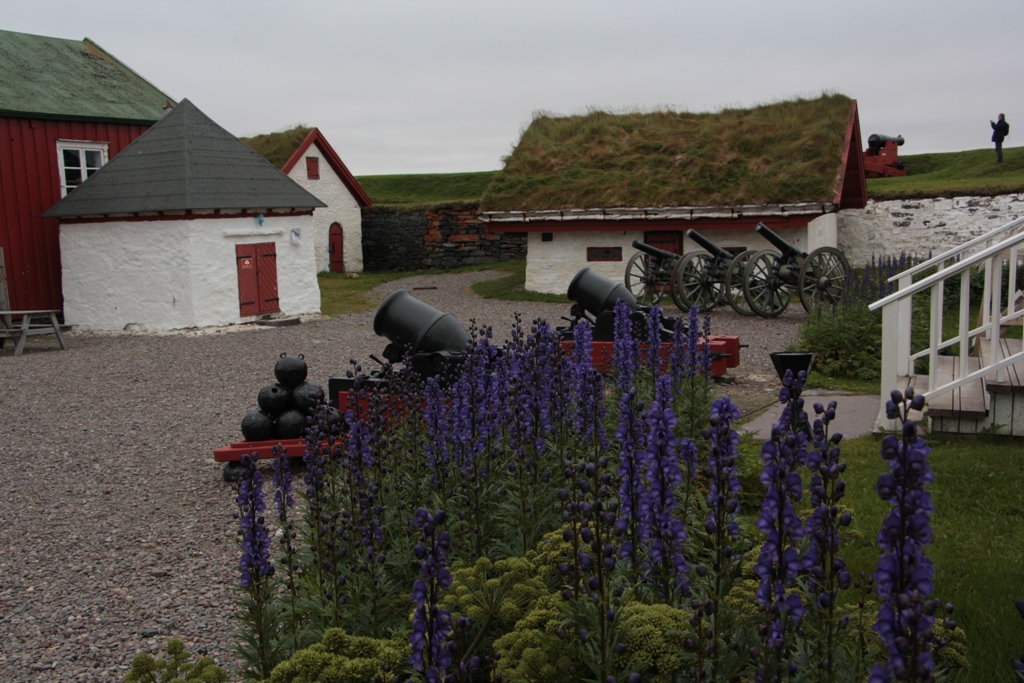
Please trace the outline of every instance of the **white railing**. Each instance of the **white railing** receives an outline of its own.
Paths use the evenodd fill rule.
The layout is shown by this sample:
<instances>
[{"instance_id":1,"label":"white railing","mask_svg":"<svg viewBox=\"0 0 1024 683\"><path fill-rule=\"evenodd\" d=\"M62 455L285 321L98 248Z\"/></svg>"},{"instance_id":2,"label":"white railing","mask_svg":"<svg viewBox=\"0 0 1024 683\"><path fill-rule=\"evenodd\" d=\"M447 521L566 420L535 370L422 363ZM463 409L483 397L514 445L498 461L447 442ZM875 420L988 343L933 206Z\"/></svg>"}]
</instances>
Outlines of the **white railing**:
<instances>
[{"instance_id":1,"label":"white railing","mask_svg":"<svg viewBox=\"0 0 1024 683\"><path fill-rule=\"evenodd\" d=\"M914 369L917 359L928 357L928 386L923 390L927 400L996 373L999 382L1005 379L1005 368L1024 358L1024 351L1004 357L1000 343L1002 326L1024 317L1024 301L1018 288L1017 269L1024 243L1024 218L1020 218L894 276L890 281L899 281L899 290L869 305L870 310L882 309L883 326L880 412L876 427L893 426L885 417L885 404L900 378L915 375ZM927 346L917 353L911 353L913 296L925 292L931 293ZM945 281L960 276L960 292L956 334L948 339L943 335L944 311L943 293ZM959 344L957 379L938 385L936 371L940 351ZM975 267L984 268L984 287L977 326L972 328L970 322L970 274ZM978 342L989 345L988 362L973 372L969 371L969 357L973 349L981 350ZM1008 303L1005 310L1001 300L1003 271L1005 262L1009 262ZM935 266L938 271L914 283L913 276ZM989 405L988 393L984 392L987 409Z\"/></svg>"}]
</instances>

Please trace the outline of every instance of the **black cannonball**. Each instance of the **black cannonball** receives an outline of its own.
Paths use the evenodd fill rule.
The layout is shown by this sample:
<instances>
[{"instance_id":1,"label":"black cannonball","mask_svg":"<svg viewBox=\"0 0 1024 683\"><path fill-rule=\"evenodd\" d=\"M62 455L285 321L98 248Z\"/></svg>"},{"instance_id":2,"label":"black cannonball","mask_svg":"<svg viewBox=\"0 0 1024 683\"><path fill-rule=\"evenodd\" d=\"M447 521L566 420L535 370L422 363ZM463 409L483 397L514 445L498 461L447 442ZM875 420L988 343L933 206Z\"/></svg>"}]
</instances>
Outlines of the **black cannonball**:
<instances>
[{"instance_id":1,"label":"black cannonball","mask_svg":"<svg viewBox=\"0 0 1024 683\"><path fill-rule=\"evenodd\" d=\"M308 370L307 365L302 355L292 356L282 353L274 368L275 376L279 383L289 388L293 388L297 386L306 379Z\"/></svg>"},{"instance_id":2,"label":"black cannonball","mask_svg":"<svg viewBox=\"0 0 1024 683\"><path fill-rule=\"evenodd\" d=\"M243 419L241 426L241 430L245 441L264 441L274 439L275 428L272 418L267 414L261 411L254 411L247 414Z\"/></svg>"},{"instance_id":3,"label":"black cannonball","mask_svg":"<svg viewBox=\"0 0 1024 683\"><path fill-rule=\"evenodd\" d=\"M291 390L280 384L275 383L267 385L260 390L257 401L261 410L272 415L278 415L292 408L292 394Z\"/></svg>"},{"instance_id":4,"label":"black cannonball","mask_svg":"<svg viewBox=\"0 0 1024 683\"><path fill-rule=\"evenodd\" d=\"M325 393L322 387L318 384L312 382L304 381L292 389L293 403L294 407L304 413L315 408L318 404L324 400Z\"/></svg>"},{"instance_id":5,"label":"black cannonball","mask_svg":"<svg viewBox=\"0 0 1024 683\"><path fill-rule=\"evenodd\" d=\"M326 413L326 422L328 426L332 428L338 426L339 432L344 421L344 416L337 408L329 407Z\"/></svg>"},{"instance_id":6,"label":"black cannonball","mask_svg":"<svg viewBox=\"0 0 1024 683\"><path fill-rule=\"evenodd\" d=\"M282 413L277 417L276 424L278 438L285 439L303 438L306 425L306 417L302 412L292 409Z\"/></svg>"}]
</instances>

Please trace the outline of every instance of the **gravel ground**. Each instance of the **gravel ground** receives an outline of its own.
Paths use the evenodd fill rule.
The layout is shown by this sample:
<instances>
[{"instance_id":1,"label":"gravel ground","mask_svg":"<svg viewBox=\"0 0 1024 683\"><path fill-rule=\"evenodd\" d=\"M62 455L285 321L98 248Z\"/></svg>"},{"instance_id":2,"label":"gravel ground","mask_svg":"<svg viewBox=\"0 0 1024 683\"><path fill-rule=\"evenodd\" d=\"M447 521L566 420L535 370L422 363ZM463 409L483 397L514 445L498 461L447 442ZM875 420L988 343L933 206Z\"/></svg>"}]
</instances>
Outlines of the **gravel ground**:
<instances>
[{"instance_id":1,"label":"gravel ground","mask_svg":"<svg viewBox=\"0 0 1024 683\"><path fill-rule=\"evenodd\" d=\"M354 357L370 368L369 353L380 354L386 342L372 332L373 311L286 327L247 326L176 334L69 334L70 349L62 352L51 337L30 338L23 356L15 357L10 343L0 353L0 439L0 481L7 493L0 495L0 681L120 681L138 651L161 653L169 637L180 637L192 653L209 653L237 679L232 637L237 556L232 518L233 498L211 450L240 438L240 418L255 407L258 390L273 379L273 366L280 352L305 354L311 379L326 386L328 377L342 373ZM772 321L738 316L729 310L712 313L713 333L736 334L747 344L732 384L719 386L747 411L770 401L778 383L767 354L794 341L804 314L798 306ZM387 284L374 294L381 297L400 287L462 321L492 325L499 340L511 326L514 312L555 321L569 312L566 305L488 301L471 294L469 285L494 273L421 276Z\"/></svg>"}]
</instances>

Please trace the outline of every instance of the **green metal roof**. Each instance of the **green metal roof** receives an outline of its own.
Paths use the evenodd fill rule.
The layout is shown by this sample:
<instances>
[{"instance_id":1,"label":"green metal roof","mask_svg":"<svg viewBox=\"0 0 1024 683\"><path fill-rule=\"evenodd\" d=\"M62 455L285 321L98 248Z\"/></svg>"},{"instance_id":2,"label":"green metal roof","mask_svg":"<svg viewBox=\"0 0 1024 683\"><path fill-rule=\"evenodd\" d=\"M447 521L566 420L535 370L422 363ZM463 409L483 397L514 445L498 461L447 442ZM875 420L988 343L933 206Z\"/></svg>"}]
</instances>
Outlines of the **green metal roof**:
<instances>
[{"instance_id":1,"label":"green metal roof","mask_svg":"<svg viewBox=\"0 0 1024 683\"><path fill-rule=\"evenodd\" d=\"M145 123L151 123L161 119L166 101L172 99L89 39L69 40L0 30L0 115L31 118L74 119Z\"/></svg>"}]
</instances>

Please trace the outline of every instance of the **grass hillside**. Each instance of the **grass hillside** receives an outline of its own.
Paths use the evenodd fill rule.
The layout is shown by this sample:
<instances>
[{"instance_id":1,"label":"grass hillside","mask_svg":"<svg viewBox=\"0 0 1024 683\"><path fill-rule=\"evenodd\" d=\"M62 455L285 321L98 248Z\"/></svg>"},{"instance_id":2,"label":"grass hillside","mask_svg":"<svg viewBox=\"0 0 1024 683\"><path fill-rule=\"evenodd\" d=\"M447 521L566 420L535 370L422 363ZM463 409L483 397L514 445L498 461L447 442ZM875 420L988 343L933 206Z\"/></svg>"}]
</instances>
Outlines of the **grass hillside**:
<instances>
[{"instance_id":1,"label":"grass hillside","mask_svg":"<svg viewBox=\"0 0 1024 683\"><path fill-rule=\"evenodd\" d=\"M360 176L356 179L376 205L388 205L408 207L467 202L474 203L479 202L496 171L439 174L416 174Z\"/></svg>"},{"instance_id":2,"label":"grass hillside","mask_svg":"<svg viewBox=\"0 0 1024 683\"><path fill-rule=\"evenodd\" d=\"M853 100L835 93L811 100L801 99L774 103L748 109L727 109L716 113L660 112L617 114L595 111L585 115L561 117L542 115L535 117L483 196L484 210L530 210L607 207L715 206L832 200L840 170L844 141Z\"/></svg>"},{"instance_id":3,"label":"grass hillside","mask_svg":"<svg viewBox=\"0 0 1024 683\"><path fill-rule=\"evenodd\" d=\"M867 179L869 198L876 200L963 196L967 195L990 196L1024 191L1024 147L1004 148L1004 163L997 163L994 148L990 148L950 153L937 153L900 156L900 160L907 164L908 175L902 177Z\"/></svg>"}]
</instances>

